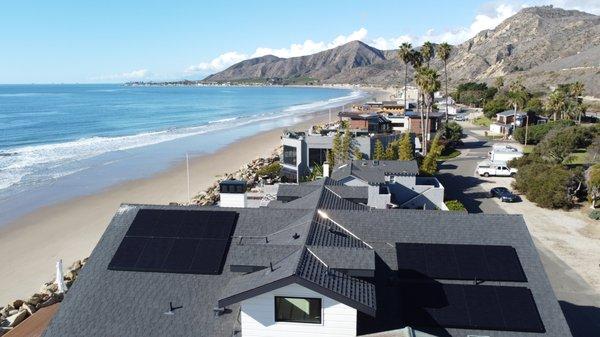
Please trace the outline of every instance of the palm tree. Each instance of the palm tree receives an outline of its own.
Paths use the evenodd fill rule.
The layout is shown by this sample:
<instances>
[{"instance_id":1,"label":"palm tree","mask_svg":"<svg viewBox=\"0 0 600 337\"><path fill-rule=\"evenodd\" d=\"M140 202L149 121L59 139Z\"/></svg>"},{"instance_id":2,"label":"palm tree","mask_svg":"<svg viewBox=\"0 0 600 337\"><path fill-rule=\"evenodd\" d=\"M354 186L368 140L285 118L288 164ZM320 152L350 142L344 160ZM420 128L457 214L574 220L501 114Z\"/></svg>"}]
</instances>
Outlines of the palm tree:
<instances>
[{"instance_id":1,"label":"palm tree","mask_svg":"<svg viewBox=\"0 0 600 337\"><path fill-rule=\"evenodd\" d=\"M437 53L439 59L443 61L444 65L445 87L446 112L445 113L445 122L448 123L448 85L447 66L447 62L450 56L450 55L452 48L449 44L445 42L439 45L438 44Z\"/></svg>"},{"instance_id":2,"label":"palm tree","mask_svg":"<svg viewBox=\"0 0 600 337\"><path fill-rule=\"evenodd\" d=\"M518 80L510 85L509 91L507 94L508 99L508 103L513 106L514 110L514 121L515 129L516 131L517 112L519 107L523 108L526 104L528 95L524 87Z\"/></svg>"},{"instance_id":3,"label":"palm tree","mask_svg":"<svg viewBox=\"0 0 600 337\"><path fill-rule=\"evenodd\" d=\"M574 112L576 112L578 116L578 122L580 125L581 121L581 118L582 114L585 114L585 107L582 106L582 100L581 96L583 95L585 88L584 89L584 84L578 81L573 83L570 86L570 93L573 98L574 98L575 102Z\"/></svg>"},{"instance_id":4,"label":"palm tree","mask_svg":"<svg viewBox=\"0 0 600 337\"><path fill-rule=\"evenodd\" d=\"M408 64L411 63L412 53L412 45L409 43L404 42L399 48L399 52L398 53L400 58L404 63L405 67L404 86L404 106L405 112L407 109L407 78Z\"/></svg>"},{"instance_id":5,"label":"palm tree","mask_svg":"<svg viewBox=\"0 0 600 337\"><path fill-rule=\"evenodd\" d=\"M553 120L556 121L558 113L563 111L566 104L566 98L563 91L559 90L555 90L548 96L548 100L546 103L546 109L553 113Z\"/></svg>"},{"instance_id":6,"label":"palm tree","mask_svg":"<svg viewBox=\"0 0 600 337\"><path fill-rule=\"evenodd\" d=\"M427 67L431 66L430 65L430 61L433 57L434 51L434 47L432 43L428 41L425 41L421 49L421 53L423 57L423 60L427 63Z\"/></svg>"},{"instance_id":7,"label":"palm tree","mask_svg":"<svg viewBox=\"0 0 600 337\"><path fill-rule=\"evenodd\" d=\"M411 54L411 64L416 71L418 71L422 66L423 62L423 58L422 54L418 51L414 50ZM420 120L421 130L425 129L424 128L424 120L423 111L422 107L420 103L421 102L420 98L422 97L422 93L419 89L419 91L417 99L417 110L419 110L420 114Z\"/></svg>"},{"instance_id":8,"label":"palm tree","mask_svg":"<svg viewBox=\"0 0 600 337\"><path fill-rule=\"evenodd\" d=\"M423 151L424 155L427 155L427 142L429 138L430 127L429 124L429 115L432 110L434 99L434 93L440 89L441 85L440 81L438 79L438 75L436 71L428 67L421 67L417 72L416 78L416 82L424 96L424 103L426 107L426 113L425 128L421 130L422 134Z\"/></svg>"}]
</instances>

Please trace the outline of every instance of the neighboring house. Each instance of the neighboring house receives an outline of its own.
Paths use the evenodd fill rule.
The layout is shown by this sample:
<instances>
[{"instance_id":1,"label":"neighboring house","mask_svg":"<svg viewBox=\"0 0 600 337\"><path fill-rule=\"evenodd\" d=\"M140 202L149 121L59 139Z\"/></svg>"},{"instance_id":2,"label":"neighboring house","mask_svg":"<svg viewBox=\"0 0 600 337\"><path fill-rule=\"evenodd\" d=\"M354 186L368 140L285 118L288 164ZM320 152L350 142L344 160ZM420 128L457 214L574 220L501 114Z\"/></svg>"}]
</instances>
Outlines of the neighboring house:
<instances>
[{"instance_id":1,"label":"neighboring house","mask_svg":"<svg viewBox=\"0 0 600 337\"><path fill-rule=\"evenodd\" d=\"M406 86L406 98L407 100L416 101L419 99L419 89L416 87L410 86ZM404 96L405 90L404 86L398 89L398 101L404 101Z\"/></svg>"},{"instance_id":2,"label":"neighboring house","mask_svg":"<svg viewBox=\"0 0 600 337\"><path fill-rule=\"evenodd\" d=\"M405 125L407 128L408 132L414 133L418 135L422 135L421 120L421 116L420 112L414 111L407 111L405 114ZM433 112L429 114L429 123L428 125L430 138L435 135L437 131L441 126L445 116L445 113L439 112ZM423 118L423 122L425 125L425 116L425 112ZM427 124L424 128L427 129Z\"/></svg>"},{"instance_id":3,"label":"neighboring house","mask_svg":"<svg viewBox=\"0 0 600 337\"><path fill-rule=\"evenodd\" d=\"M501 134L510 133L515 123L515 114L514 110L505 110L507 111L499 112L496 116L496 121L490 124L490 132L497 133ZM526 113L521 111L517 111L516 116L516 125L518 126L523 125L525 119L527 115Z\"/></svg>"},{"instance_id":4,"label":"neighboring house","mask_svg":"<svg viewBox=\"0 0 600 337\"><path fill-rule=\"evenodd\" d=\"M486 336L505 337L530 336L567 337L571 334L522 216L397 209L381 210L351 202L338 196L333 185L322 184L318 189L296 200L259 208L230 208L186 206L121 205L44 333L44 337L113 336L143 337L150 336L209 336L213 337L266 336Z\"/></svg>"},{"instance_id":5,"label":"neighboring house","mask_svg":"<svg viewBox=\"0 0 600 337\"><path fill-rule=\"evenodd\" d=\"M349 124L349 128L352 129L364 130L370 133L387 133L391 132L391 123L385 116L375 113L351 112L340 112L338 115L340 121L345 121Z\"/></svg>"},{"instance_id":6,"label":"neighboring house","mask_svg":"<svg viewBox=\"0 0 600 337\"><path fill-rule=\"evenodd\" d=\"M448 210L444 202L444 186L434 177L418 177L419 169L416 161L384 160L353 160L333 170L330 177L344 185L368 187L368 198L367 205L380 209L387 208L432 209Z\"/></svg>"},{"instance_id":7,"label":"neighboring house","mask_svg":"<svg viewBox=\"0 0 600 337\"><path fill-rule=\"evenodd\" d=\"M321 165L325 162L327 153L333 146L333 141L336 130L331 131L326 130L320 133L306 132L286 132L282 137L283 154L281 162L282 166L282 174L289 182L297 182L301 180L300 178L309 174L314 165ZM366 158L372 158L377 140L380 140L384 146L398 138L397 134L372 134L367 131L351 130L353 134L353 146L358 147Z\"/></svg>"},{"instance_id":8,"label":"neighboring house","mask_svg":"<svg viewBox=\"0 0 600 337\"><path fill-rule=\"evenodd\" d=\"M402 113L406 110L405 109L403 101L402 103L398 101L382 101L381 111L385 113Z\"/></svg>"}]
</instances>

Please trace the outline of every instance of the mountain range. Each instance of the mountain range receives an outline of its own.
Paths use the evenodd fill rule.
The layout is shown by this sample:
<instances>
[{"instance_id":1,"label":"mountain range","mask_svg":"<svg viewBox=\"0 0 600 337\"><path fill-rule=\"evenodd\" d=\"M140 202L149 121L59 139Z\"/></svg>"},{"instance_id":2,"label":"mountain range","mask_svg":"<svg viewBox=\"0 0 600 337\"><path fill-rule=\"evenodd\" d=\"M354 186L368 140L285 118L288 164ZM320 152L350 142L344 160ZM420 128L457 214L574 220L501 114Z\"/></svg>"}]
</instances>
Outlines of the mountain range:
<instances>
[{"instance_id":1,"label":"mountain range","mask_svg":"<svg viewBox=\"0 0 600 337\"><path fill-rule=\"evenodd\" d=\"M519 77L530 90L546 91L557 84L580 80L586 85L586 95L600 96L600 16L574 10L566 10L549 6L525 8L501 23L493 29L481 31L477 35L461 44L454 46L448 63L448 73L451 84L473 81L491 81L496 77L502 76L509 81ZM311 55L288 58L281 58L271 55L245 60L205 78L204 82L254 82L331 84L342 83L386 86L402 84L405 65L399 60L397 50L380 50L359 41L355 41ZM441 70L444 64L435 57L431 62L431 67Z\"/></svg>"}]
</instances>

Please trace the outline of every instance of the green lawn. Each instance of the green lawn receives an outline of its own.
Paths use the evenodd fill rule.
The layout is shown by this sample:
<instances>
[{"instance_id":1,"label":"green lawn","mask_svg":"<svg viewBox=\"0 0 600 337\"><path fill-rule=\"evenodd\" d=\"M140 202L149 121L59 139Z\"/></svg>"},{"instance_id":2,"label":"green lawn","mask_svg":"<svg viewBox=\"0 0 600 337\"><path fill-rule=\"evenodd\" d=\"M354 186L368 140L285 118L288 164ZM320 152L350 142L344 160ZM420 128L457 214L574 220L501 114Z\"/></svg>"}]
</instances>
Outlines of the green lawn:
<instances>
[{"instance_id":1,"label":"green lawn","mask_svg":"<svg viewBox=\"0 0 600 337\"><path fill-rule=\"evenodd\" d=\"M574 151L567 160L568 164L575 165L580 165L587 164L589 163L589 159L588 154L586 149L579 149L575 151Z\"/></svg>"},{"instance_id":2,"label":"green lawn","mask_svg":"<svg viewBox=\"0 0 600 337\"><path fill-rule=\"evenodd\" d=\"M442 154L437 159L437 161L443 161L454 158L460 155L462 153L458 150L453 148L447 149L445 148L442 152Z\"/></svg>"}]
</instances>

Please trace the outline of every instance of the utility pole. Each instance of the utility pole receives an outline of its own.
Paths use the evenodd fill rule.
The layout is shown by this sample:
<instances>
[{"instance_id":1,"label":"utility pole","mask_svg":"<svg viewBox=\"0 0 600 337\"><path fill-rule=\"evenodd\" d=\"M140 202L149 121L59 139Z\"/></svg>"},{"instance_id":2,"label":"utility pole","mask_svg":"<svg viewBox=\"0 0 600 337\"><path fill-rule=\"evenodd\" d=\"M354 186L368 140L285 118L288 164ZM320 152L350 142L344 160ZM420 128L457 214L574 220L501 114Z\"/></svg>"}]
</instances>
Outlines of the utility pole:
<instances>
[{"instance_id":1,"label":"utility pole","mask_svg":"<svg viewBox=\"0 0 600 337\"><path fill-rule=\"evenodd\" d=\"M190 191L190 181L189 162L189 156L187 152L186 153L186 163L187 181L187 191L188 205L191 204Z\"/></svg>"}]
</instances>

